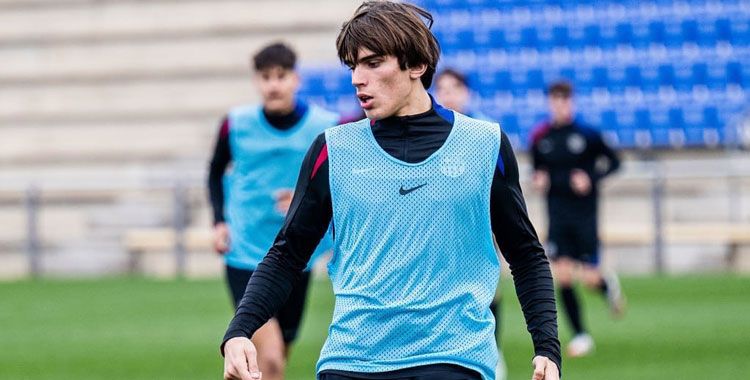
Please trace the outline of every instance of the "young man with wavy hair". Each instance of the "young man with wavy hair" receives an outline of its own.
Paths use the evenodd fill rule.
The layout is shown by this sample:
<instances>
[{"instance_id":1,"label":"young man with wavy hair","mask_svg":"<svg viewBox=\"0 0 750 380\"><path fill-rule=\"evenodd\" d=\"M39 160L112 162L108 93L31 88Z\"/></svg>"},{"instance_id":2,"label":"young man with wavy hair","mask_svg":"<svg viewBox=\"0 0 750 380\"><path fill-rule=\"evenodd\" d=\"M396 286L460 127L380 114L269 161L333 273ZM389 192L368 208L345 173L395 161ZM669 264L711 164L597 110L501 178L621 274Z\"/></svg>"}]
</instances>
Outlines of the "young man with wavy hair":
<instances>
[{"instance_id":1,"label":"young man with wavy hair","mask_svg":"<svg viewBox=\"0 0 750 380\"><path fill-rule=\"evenodd\" d=\"M429 380L494 379L498 352L494 337L495 323L489 307L495 292L500 266L492 241L493 232L511 268L520 302L534 343L534 380L559 380L560 356L553 285L549 265L527 214L518 180L518 167L507 137L497 124L476 120L441 107L427 94L440 55L439 44L429 29L431 14L411 4L386 1L366 1L343 26L336 43L340 60L352 69L352 82L367 119L327 129L312 145L303 164L289 214L273 246L252 277L237 312L224 337L225 379L261 379L250 337L284 301L332 219L334 235L334 253L328 268L335 296L335 308L329 334L316 367L319 380L394 379Z\"/></svg>"}]
</instances>

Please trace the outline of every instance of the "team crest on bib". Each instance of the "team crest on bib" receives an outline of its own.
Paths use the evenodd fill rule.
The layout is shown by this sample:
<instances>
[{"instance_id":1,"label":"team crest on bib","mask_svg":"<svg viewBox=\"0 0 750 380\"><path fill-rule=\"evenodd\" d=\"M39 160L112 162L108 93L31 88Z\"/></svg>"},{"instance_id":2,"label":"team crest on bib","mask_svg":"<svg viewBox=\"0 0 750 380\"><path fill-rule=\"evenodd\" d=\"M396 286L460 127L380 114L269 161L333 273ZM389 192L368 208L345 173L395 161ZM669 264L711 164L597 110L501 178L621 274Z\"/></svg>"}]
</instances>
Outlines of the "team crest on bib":
<instances>
[{"instance_id":1,"label":"team crest on bib","mask_svg":"<svg viewBox=\"0 0 750 380\"><path fill-rule=\"evenodd\" d=\"M576 154L582 153L586 147L586 142L583 136L579 134L571 134L567 140L567 146L570 152Z\"/></svg>"},{"instance_id":2,"label":"team crest on bib","mask_svg":"<svg viewBox=\"0 0 750 380\"><path fill-rule=\"evenodd\" d=\"M456 155L448 155L443 157L441 162L440 169L442 173L446 176L453 178L459 177L465 172L466 168L466 162L462 156Z\"/></svg>"}]
</instances>

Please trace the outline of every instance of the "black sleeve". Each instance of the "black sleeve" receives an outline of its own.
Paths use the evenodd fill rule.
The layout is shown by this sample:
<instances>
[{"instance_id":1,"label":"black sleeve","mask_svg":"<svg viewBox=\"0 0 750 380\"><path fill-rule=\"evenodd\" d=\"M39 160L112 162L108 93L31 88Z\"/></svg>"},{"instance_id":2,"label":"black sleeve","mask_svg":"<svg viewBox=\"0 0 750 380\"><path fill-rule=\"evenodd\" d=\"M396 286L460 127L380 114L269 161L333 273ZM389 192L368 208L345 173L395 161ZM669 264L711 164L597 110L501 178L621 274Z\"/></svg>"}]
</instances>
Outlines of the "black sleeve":
<instances>
[{"instance_id":1,"label":"black sleeve","mask_svg":"<svg viewBox=\"0 0 750 380\"><path fill-rule=\"evenodd\" d=\"M541 154L539 152L536 141L533 141L531 147L532 163L534 171L535 170L546 170Z\"/></svg>"},{"instance_id":2,"label":"black sleeve","mask_svg":"<svg viewBox=\"0 0 750 380\"><path fill-rule=\"evenodd\" d=\"M213 212L214 225L225 221L224 212L224 200L223 177L225 171L232 158L229 143L228 126L228 119L225 117L222 122L218 133L213 155L210 162L208 179L209 197Z\"/></svg>"},{"instance_id":3,"label":"black sleeve","mask_svg":"<svg viewBox=\"0 0 750 380\"><path fill-rule=\"evenodd\" d=\"M604 156L608 161L608 165L605 171L594 171L594 181L599 180L619 170L620 166L620 160L618 155L603 139L601 135L597 133L594 137L593 141L596 157Z\"/></svg>"},{"instance_id":4,"label":"black sleeve","mask_svg":"<svg viewBox=\"0 0 750 380\"><path fill-rule=\"evenodd\" d=\"M557 316L553 281L549 265L542 246L528 216L519 180L518 165L507 135L503 132L500 153L501 162L496 167L491 190L490 208L492 229L501 252L509 264L516 290L534 346L535 354L545 356L554 361L561 371L561 356L557 328Z\"/></svg>"},{"instance_id":5,"label":"black sleeve","mask_svg":"<svg viewBox=\"0 0 750 380\"><path fill-rule=\"evenodd\" d=\"M291 206L284 223L268 253L255 270L247 286L245 293L225 334L221 347L222 355L225 342L234 337L252 337L255 331L268 321L286 301L293 287L321 239L325 235L332 217L332 208L328 176L327 149L325 145L325 138L322 133L313 143L306 155L301 168Z\"/></svg>"}]
</instances>

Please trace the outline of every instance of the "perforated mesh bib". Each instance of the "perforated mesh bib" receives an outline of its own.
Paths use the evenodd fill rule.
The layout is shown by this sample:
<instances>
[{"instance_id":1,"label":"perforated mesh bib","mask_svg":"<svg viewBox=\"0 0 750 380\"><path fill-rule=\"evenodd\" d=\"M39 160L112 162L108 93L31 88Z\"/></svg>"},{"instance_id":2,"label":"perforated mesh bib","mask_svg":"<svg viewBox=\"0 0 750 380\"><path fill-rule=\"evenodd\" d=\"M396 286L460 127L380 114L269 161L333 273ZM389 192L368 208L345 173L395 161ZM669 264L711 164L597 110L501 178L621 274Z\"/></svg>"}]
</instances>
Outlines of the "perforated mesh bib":
<instances>
[{"instance_id":1,"label":"perforated mesh bib","mask_svg":"<svg viewBox=\"0 0 750 380\"><path fill-rule=\"evenodd\" d=\"M497 124L475 120L456 113L453 129L442 147L423 162L412 164L395 159L380 148L375 140L368 119L326 130L335 235L333 256L329 269L336 300L332 324L316 370L334 369L361 372L381 372L436 363L452 363L476 370L486 379L494 379L497 351L494 335L495 323L489 307L495 293L499 272L499 262L493 246L489 211L490 189L500 145L500 130Z\"/></svg>"},{"instance_id":2,"label":"perforated mesh bib","mask_svg":"<svg viewBox=\"0 0 750 380\"><path fill-rule=\"evenodd\" d=\"M297 125L286 131L279 130L271 126L266 120L259 105L234 107L228 114L230 124L229 139L233 163L233 171L225 177L225 212L230 231L230 250L224 257L228 265L236 268L254 270L267 253L283 224L285 215L275 210L274 192L282 188L294 189L302 162L307 150L316 137L327 128L338 123L338 115L312 105ZM330 248L330 238L327 234L321 241L310 263L319 255Z\"/></svg>"}]
</instances>

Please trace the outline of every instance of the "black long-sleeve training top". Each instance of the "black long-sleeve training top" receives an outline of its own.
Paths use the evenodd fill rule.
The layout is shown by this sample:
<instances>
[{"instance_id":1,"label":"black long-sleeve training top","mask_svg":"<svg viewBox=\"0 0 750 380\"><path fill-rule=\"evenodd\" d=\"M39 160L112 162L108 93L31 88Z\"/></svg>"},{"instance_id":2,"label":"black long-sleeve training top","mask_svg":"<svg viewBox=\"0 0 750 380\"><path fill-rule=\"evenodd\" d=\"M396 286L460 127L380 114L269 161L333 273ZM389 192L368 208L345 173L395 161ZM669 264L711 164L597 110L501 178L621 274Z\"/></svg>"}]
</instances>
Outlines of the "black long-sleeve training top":
<instances>
[{"instance_id":1,"label":"black long-sleeve training top","mask_svg":"<svg viewBox=\"0 0 750 380\"><path fill-rule=\"evenodd\" d=\"M332 217L332 207L328 176L329 172L325 136L320 134L309 149L302 165L291 207L284 224L268 254L258 266L248 285L244 296L226 333L221 348L228 339L236 337L250 337L283 305L317 245L326 232ZM518 166L508 137L503 133L498 164L495 171L491 187L490 209L492 229L502 253L509 264L518 296L534 346L535 354L548 357L561 368L560 344L557 335L557 318L552 275L542 246L528 216L519 181ZM436 106L425 113L402 117L390 117L372 123L372 130L378 144L389 154L400 160L412 163L424 160L442 146L451 131L452 122L443 116L445 110Z\"/></svg>"},{"instance_id":2,"label":"black long-sleeve training top","mask_svg":"<svg viewBox=\"0 0 750 380\"><path fill-rule=\"evenodd\" d=\"M532 136L532 143L531 147L534 169L547 171L550 179L550 186L547 192L548 210L551 218L570 221L576 223L584 217L596 217L598 194L598 181L618 170L620 166L618 154L607 145L598 131L573 121L565 125L555 126L547 122L536 129ZM591 191L585 195L579 195L574 192L570 184L571 173L575 168L585 171L591 180ZM606 168L597 167L598 158L605 158L607 162Z\"/></svg>"}]
</instances>

